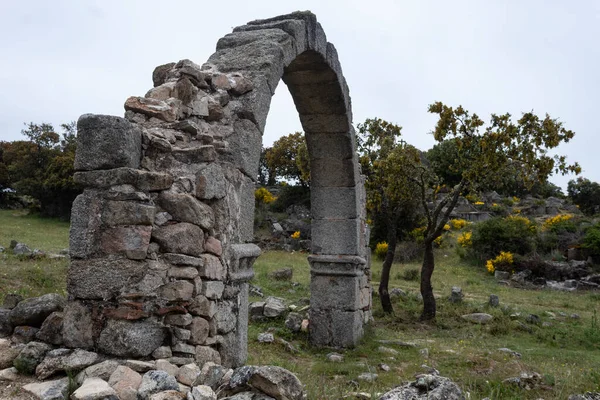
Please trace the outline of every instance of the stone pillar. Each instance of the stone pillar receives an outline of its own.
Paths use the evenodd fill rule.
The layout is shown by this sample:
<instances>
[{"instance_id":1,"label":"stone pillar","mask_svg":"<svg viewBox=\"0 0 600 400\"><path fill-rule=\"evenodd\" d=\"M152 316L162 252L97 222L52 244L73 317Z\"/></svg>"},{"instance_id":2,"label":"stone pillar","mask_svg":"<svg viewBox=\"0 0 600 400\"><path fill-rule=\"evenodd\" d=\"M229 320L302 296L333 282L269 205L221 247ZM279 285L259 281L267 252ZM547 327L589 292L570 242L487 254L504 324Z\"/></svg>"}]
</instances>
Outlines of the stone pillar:
<instances>
[{"instance_id":1,"label":"stone pillar","mask_svg":"<svg viewBox=\"0 0 600 400\"><path fill-rule=\"evenodd\" d=\"M365 273L366 259L356 256L313 256L308 257L311 268L311 310L309 330L311 341L321 346L325 345L335 347L353 347L363 335L363 324L369 321L370 316L371 296L368 276Z\"/></svg>"}]
</instances>

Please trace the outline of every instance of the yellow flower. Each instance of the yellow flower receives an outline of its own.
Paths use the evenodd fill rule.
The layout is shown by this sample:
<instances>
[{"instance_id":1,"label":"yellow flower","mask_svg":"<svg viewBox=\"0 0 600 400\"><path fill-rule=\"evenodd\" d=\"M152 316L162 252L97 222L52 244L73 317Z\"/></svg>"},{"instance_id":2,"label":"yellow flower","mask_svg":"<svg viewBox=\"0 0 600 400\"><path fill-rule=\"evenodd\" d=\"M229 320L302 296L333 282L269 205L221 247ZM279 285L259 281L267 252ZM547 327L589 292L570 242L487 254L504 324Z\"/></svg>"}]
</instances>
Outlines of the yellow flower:
<instances>
[{"instance_id":1,"label":"yellow flower","mask_svg":"<svg viewBox=\"0 0 600 400\"><path fill-rule=\"evenodd\" d=\"M486 268L489 273L494 273L495 269L494 265L492 260L487 260L486 264Z\"/></svg>"},{"instance_id":2,"label":"yellow flower","mask_svg":"<svg viewBox=\"0 0 600 400\"><path fill-rule=\"evenodd\" d=\"M292 239L299 239L300 237L300 231L295 231L291 236Z\"/></svg>"},{"instance_id":3,"label":"yellow flower","mask_svg":"<svg viewBox=\"0 0 600 400\"><path fill-rule=\"evenodd\" d=\"M262 202L266 204L269 204L276 200L276 197L265 188L261 187L255 191L255 198L259 203Z\"/></svg>"},{"instance_id":4,"label":"yellow flower","mask_svg":"<svg viewBox=\"0 0 600 400\"><path fill-rule=\"evenodd\" d=\"M443 228L444 231L449 231L451 228L449 224L445 224Z\"/></svg>"},{"instance_id":5,"label":"yellow flower","mask_svg":"<svg viewBox=\"0 0 600 400\"><path fill-rule=\"evenodd\" d=\"M573 214L560 214L553 217L548 218L543 224L542 226L542 230L549 230L553 225L558 224L562 222L565 222L573 218Z\"/></svg>"},{"instance_id":6,"label":"yellow flower","mask_svg":"<svg viewBox=\"0 0 600 400\"><path fill-rule=\"evenodd\" d=\"M441 247L442 243L442 236L440 236L435 239L434 238L434 243L439 247Z\"/></svg>"},{"instance_id":7,"label":"yellow flower","mask_svg":"<svg viewBox=\"0 0 600 400\"><path fill-rule=\"evenodd\" d=\"M453 228L459 230L466 226L468 223L466 220L462 219L453 219L449 221L452 227Z\"/></svg>"},{"instance_id":8,"label":"yellow flower","mask_svg":"<svg viewBox=\"0 0 600 400\"><path fill-rule=\"evenodd\" d=\"M388 249L388 243L386 242L379 242L381 243L377 243L375 250L375 254L377 258L381 260L385 259Z\"/></svg>"},{"instance_id":9,"label":"yellow flower","mask_svg":"<svg viewBox=\"0 0 600 400\"><path fill-rule=\"evenodd\" d=\"M472 232L464 232L464 233L460 235L457 239L457 243L462 247L471 247L472 245Z\"/></svg>"},{"instance_id":10,"label":"yellow flower","mask_svg":"<svg viewBox=\"0 0 600 400\"><path fill-rule=\"evenodd\" d=\"M480 205L484 205L485 203L481 201L476 201L478 202L473 203L478 206Z\"/></svg>"}]
</instances>

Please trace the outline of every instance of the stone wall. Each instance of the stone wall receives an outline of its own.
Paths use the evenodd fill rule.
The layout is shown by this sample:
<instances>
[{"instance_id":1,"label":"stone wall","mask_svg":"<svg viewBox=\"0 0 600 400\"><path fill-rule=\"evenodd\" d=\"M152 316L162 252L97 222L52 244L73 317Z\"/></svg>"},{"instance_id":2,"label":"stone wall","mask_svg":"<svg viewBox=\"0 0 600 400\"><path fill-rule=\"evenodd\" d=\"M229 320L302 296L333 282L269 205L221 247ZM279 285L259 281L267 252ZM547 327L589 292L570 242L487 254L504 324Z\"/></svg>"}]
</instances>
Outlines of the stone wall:
<instances>
[{"instance_id":1,"label":"stone wall","mask_svg":"<svg viewBox=\"0 0 600 400\"><path fill-rule=\"evenodd\" d=\"M86 188L73 204L70 239L71 263L68 276L69 301L64 311L65 343L68 347L93 348L111 355L143 358L151 355L159 346L170 345L174 364L212 361L234 367L246 362L248 282L253 276L252 264L261 250L249 241L253 240L254 190L265 123L272 95L281 78L288 85L306 133L311 169L312 232L311 341L316 345L353 346L362 335L363 323L369 320L371 303L364 208L364 189L357 160L349 94L335 51L312 13L304 12L248 23L218 41L217 50L202 67L187 59L157 67L152 75L154 86L144 97L131 97L125 101L125 118L87 114L79 117L75 180Z\"/></svg>"}]
</instances>

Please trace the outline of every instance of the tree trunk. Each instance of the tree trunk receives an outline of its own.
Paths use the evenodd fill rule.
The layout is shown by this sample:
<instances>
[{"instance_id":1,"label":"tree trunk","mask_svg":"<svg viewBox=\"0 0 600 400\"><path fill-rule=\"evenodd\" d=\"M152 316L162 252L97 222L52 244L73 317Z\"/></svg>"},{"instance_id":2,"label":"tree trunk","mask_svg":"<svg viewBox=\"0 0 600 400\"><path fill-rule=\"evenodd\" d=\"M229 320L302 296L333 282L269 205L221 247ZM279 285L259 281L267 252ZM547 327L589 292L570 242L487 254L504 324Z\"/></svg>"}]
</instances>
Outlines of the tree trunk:
<instances>
[{"instance_id":1,"label":"tree trunk","mask_svg":"<svg viewBox=\"0 0 600 400\"><path fill-rule=\"evenodd\" d=\"M433 241L425 241L424 258L421 273L420 291L423 298L423 310L420 319L423 320L431 320L435 319L436 313L436 304L431 283L431 279L434 269Z\"/></svg>"},{"instance_id":2,"label":"tree trunk","mask_svg":"<svg viewBox=\"0 0 600 400\"><path fill-rule=\"evenodd\" d=\"M379 294L383 311L387 313L392 313L393 309L388 290L389 280L391 268L394 258L397 239L397 224L392 221L388 227L388 248L385 259L383 263L381 277L379 287Z\"/></svg>"}]
</instances>

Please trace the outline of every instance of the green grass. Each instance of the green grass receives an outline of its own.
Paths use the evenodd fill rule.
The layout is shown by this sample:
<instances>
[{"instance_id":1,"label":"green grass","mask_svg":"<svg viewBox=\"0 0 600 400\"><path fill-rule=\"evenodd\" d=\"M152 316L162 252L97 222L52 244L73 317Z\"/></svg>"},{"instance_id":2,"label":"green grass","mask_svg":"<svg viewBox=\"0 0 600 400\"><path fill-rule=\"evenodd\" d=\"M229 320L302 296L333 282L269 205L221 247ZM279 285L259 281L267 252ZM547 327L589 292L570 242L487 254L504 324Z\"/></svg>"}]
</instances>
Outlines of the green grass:
<instances>
[{"instance_id":1,"label":"green grass","mask_svg":"<svg viewBox=\"0 0 600 400\"><path fill-rule=\"evenodd\" d=\"M356 348L342 351L346 359L341 363L328 362L325 355L334 350L311 348L306 333L293 333L284 328L283 319L249 323L249 364L270 364L282 366L294 372L306 386L309 399L339 399L351 391L363 391L375 395L407 381L412 381L415 374L423 372L422 364L437 368L442 374L455 380L474 399L565 399L571 394L600 390L600 294L591 292L566 293L542 290L522 290L500 285L484 269L465 262L458 257L454 249L436 249L436 269L433 276L433 284L438 303L438 316L435 322L423 323L418 320L422 305L418 296L419 281L407 279L407 271L419 268L419 263L393 264L389 289L399 287L408 293L408 297L393 299L395 314L387 315L381 311L378 297L374 297L374 322L367 328L363 340ZM285 298L290 304L303 304L310 296L310 273L305 253L266 252L256 262L253 284L261 287L266 296L272 295ZM20 259L5 253L0 255L0 301L6 293L16 292L28 297L50 292L64 293L68 261ZM54 220L42 219L19 212L0 210L0 245L6 247L14 239L45 251L56 251L68 246L68 224ZM523 371L535 371L543 376L546 384L543 388L528 391L503 384L504 379L516 376ZM299 351L291 354L282 343L262 344L256 340L258 334L270 328L277 338L288 340ZM460 315L477 311L490 313L496 318L486 326L473 325L462 320ZM399 352L394 356L379 352L379 340L397 339L416 344L414 348L385 344ZM293 267L292 282L275 281L268 277L270 272L285 267ZM466 300L457 306L446 301L452 286L461 286ZM362 372L375 372L379 374L377 382L353 384ZM545 327L528 324L525 319L530 312L539 315L542 322L551 322L553 326ZM373 287L377 287L381 272L381 262L373 260ZM492 292L500 297L501 308L487 308L487 300ZM506 347L523 354L520 360L496 349ZM581 319L561 318L559 312L580 314ZM389 365L391 369L388 373L378 369L380 362ZM554 312L558 318L552 320L546 311ZM519 329L518 322L525 324L529 330ZM510 316L515 313L521 313L515 321ZM252 296L250 301L258 301L259 297Z\"/></svg>"},{"instance_id":2,"label":"green grass","mask_svg":"<svg viewBox=\"0 0 600 400\"><path fill-rule=\"evenodd\" d=\"M68 261L64 259L30 259L14 256L8 252L0 253L0 303L6 294L17 293L27 297L31 297L53 292L65 294L66 290L66 274L68 266ZM15 240L26 244L32 249L36 248L48 253L57 252L68 247L69 223L53 219L47 219L28 214L22 210L0 210L0 245L8 250L11 240Z\"/></svg>"},{"instance_id":3,"label":"green grass","mask_svg":"<svg viewBox=\"0 0 600 400\"><path fill-rule=\"evenodd\" d=\"M454 379L474 400L489 397L493 399L564 399L570 394L600 389L600 328L597 320L600 309L600 296L596 293L568 293L540 290L523 290L500 285L483 268L470 265L459 258L452 249L436 250L436 266L433 283L438 303L438 315L435 322L423 323L418 320L422 306L418 297L419 282L405 279L404 271L420 267L418 263L394 264L389 288L398 287L409 293L407 297L394 300L394 315L385 315L381 310L378 297L374 297L375 321L369 326L361 344L354 349L344 351L344 363L329 363L325 356L332 349L314 349L309 346L306 334L293 334L286 330L282 321L251 322L249 330L249 363L279 365L294 371L307 386L310 399L340 398L350 391L363 391L376 395L404 382L413 380L414 374L422 373L421 364L437 368L444 375ZM266 295L275 295L286 298L292 303L309 294L303 290L309 287L310 273L305 253L268 252L255 262L256 277L253 283L261 287ZM546 380L543 388L529 391L504 384L503 379L516 376L525 371L536 371ZM282 344L258 344L257 335L271 327L275 335L293 343L300 351L294 354L287 352ZM385 344L398 351L398 355L391 357L378 351L379 339L396 339L417 344L417 348L406 348ZM294 279L300 285L295 287L289 282L278 282L268 279L268 272L288 266L294 267ZM496 318L486 326L473 325L462 320L459 316L472 312L488 312ZM464 304L456 305L447 301L452 286L461 286L465 295ZM356 389L352 384L361 372L378 372L380 378L374 383L360 383ZM528 324L525 319L529 313L540 315L542 322L551 322L553 326L545 327ZM486 303L492 292L500 297L501 307L489 308ZM379 261L373 261L373 286L377 288L381 265ZM519 360L496 349L506 347L523 354ZM580 319L558 317L560 311L570 314L577 313ZM391 371L386 373L376 368L381 363L389 364ZM531 332L520 330L518 321L528 326ZM558 318L552 319L544 311L554 312ZM521 313L516 321L510 318L512 313ZM428 357L420 353L425 347L428 351ZM251 297L255 302L261 298Z\"/></svg>"}]
</instances>

